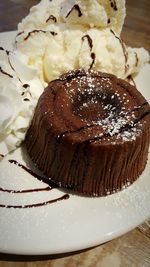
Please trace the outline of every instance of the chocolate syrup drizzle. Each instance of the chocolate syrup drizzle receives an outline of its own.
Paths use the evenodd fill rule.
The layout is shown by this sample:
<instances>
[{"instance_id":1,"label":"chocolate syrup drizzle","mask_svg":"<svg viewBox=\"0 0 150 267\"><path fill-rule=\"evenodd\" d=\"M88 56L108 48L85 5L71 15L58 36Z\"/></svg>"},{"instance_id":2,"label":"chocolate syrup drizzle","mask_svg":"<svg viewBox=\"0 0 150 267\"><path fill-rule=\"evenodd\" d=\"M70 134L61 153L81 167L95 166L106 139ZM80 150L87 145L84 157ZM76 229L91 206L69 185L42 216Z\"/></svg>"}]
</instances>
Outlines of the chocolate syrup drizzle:
<instances>
[{"instance_id":1,"label":"chocolate syrup drizzle","mask_svg":"<svg viewBox=\"0 0 150 267\"><path fill-rule=\"evenodd\" d=\"M8 56L10 52L10 51L5 49L2 47L0 47L1 52L2 51L5 51Z\"/></svg>"},{"instance_id":2,"label":"chocolate syrup drizzle","mask_svg":"<svg viewBox=\"0 0 150 267\"><path fill-rule=\"evenodd\" d=\"M109 0L110 2L110 6L115 10L113 11L117 11L118 10L117 5L115 0Z\"/></svg>"},{"instance_id":3,"label":"chocolate syrup drizzle","mask_svg":"<svg viewBox=\"0 0 150 267\"><path fill-rule=\"evenodd\" d=\"M108 18L107 24L110 24L110 18Z\"/></svg>"},{"instance_id":4,"label":"chocolate syrup drizzle","mask_svg":"<svg viewBox=\"0 0 150 267\"><path fill-rule=\"evenodd\" d=\"M64 194L64 195L58 198L47 201L34 204L24 205L10 205L0 204L0 207L3 208L8 208L23 209L37 207L46 206L46 205L54 203L58 201L65 200L69 198L69 195L68 194Z\"/></svg>"},{"instance_id":5,"label":"chocolate syrup drizzle","mask_svg":"<svg viewBox=\"0 0 150 267\"><path fill-rule=\"evenodd\" d=\"M116 35L112 29L110 29L111 33L120 41L122 47L125 60L125 73L128 71L129 67L128 63L127 65L128 57L128 52L126 48L125 44L122 39L117 36Z\"/></svg>"},{"instance_id":6,"label":"chocolate syrup drizzle","mask_svg":"<svg viewBox=\"0 0 150 267\"><path fill-rule=\"evenodd\" d=\"M24 31L22 31L20 32L15 36L17 37L24 33Z\"/></svg>"},{"instance_id":7,"label":"chocolate syrup drizzle","mask_svg":"<svg viewBox=\"0 0 150 267\"><path fill-rule=\"evenodd\" d=\"M16 160L7 160L12 164L14 164L21 168L27 172L31 175L35 177L35 178L48 184L48 187L42 188L35 188L31 189L17 190L0 188L0 192L3 192L16 194L29 193L43 191L50 191L58 187L55 185L48 179L39 175L35 173L31 170L22 164L17 162ZM9 208L24 209L28 208L39 207L54 203L58 201L69 199L69 194L65 194L60 197L50 200L38 203L25 205L12 205L0 204L0 207L3 208Z\"/></svg>"},{"instance_id":8,"label":"chocolate syrup drizzle","mask_svg":"<svg viewBox=\"0 0 150 267\"><path fill-rule=\"evenodd\" d=\"M82 38L82 42L83 41L86 39L87 39L90 50L92 50L93 46L93 42L91 38L87 33L86 36L85 34Z\"/></svg>"},{"instance_id":9,"label":"chocolate syrup drizzle","mask_svg":"<svg viewBox=\"0 0 150 267\"><path fill-rule=\"evenodd\" d=\"M136 68L138 65L139 59L136 51L135 53L134 51L136 60L135 64Z\"/></svg>"},{"instance_id":10,"label":"chocolate syrup drizzle","mask_svg":"<svg viewBox=\"0 0 150 267\"><path fill-rule=\"evenodd\" d=\"M8 62L10 66L11 69L15 72L17 77L20 82L21 84L22 82L20 78L19 78L17 74L10 61L9 55L11 51L6 50L2 47L0 47L0 50L5 51L8 57ZM12 77L14 76L6 72L0 67L0 72L1 72L6 75L10 77L10 78L14 78Z\"/></svg>"},{"instance_id":11,"label":"chocolate syrup drizzle","mask_svg":"<svg viewBox=\"0 0 150 267\"><path fill-rule=\"evenodd\" d=\"M22 84L22 82L20 78L19 78L17 74L10 61L9 54L8 57L8 61L11 68L16 74L17 77L21 84Z\"/></svg>"},{"instance_id":12,"label":"chocolate syrup drizzle","mask_svg":"<svg viewBox=\"0 0 150 267\"><path fill-rule=\"evenodd\" d=\"M6 75L11 78L12 78L14 77L10 74L6 72L0 67L0 72L5 75Z\"/></svg>"},{"instance_id":13,"label":"chocolate syrup drizzle","mask_svg":"<svg viewBox=\"0 0 150 267\"><path fill-rule=\"evenodd\" d=\"M21 168L28 173L34 177L38 180L48 184L51 189L56 188L58 187L56 186L52 183L51 183L49 179L39 175L34 172L33 171L22 164L18 162L17 161L12 159L13 160L9 160L8 159L9 163L16 165Z\"/></svg>"},{"instance_id":14,"label":"chocolate syrup drizzle","mask_svg":"<svg viewBox=\"0 0 150 267\"><path fill-rule=\"evenodd\" d=\"M15 37L15 45L17 48L17 37L23 34L25 32L23 31L22 31L18 33L17 34Z\"/></svg>"},{"instance_id":15,"label":"chocolate syrup drizzle","mask_svg":"<svg viewBox=\"0 0 150 267\"><path fill-rule=\"evenodd\" d=\"M72 8L68 13L66 16L66 18L69 17L69 16L74 9L78 12L78 17L81 17L82 15L81 9L80 8L78 4L75 4Z\"/></svg>"},{"instance_id":16,"label":"chocolate syrup drizzle","mask_svg":"<svg viewBox=\"0 0 150 267\"><path fill-rule=\"evenodd\" d=\"M89 68L89 69L93 69L92 68L95 62L96 56L96 54L92 52L91 54L92 62Z\"/></svg>"},{"instance_id":17,"label":"chocolate syrup drizzle","mask_svg":"<svg viewBox=\"0 0 150 267\"><path fill-rule=\"evenodd\" d=\"M91 51L93 47L93 42L90 36L87 34L88 35L84 35L82 38L82 42L83 41L86 39L87 39L90 50ZM96 56L96 55L93 51L90 56L91 56L92 62L89 68L89 71L93 66L95 62Z\"/></svg>"},{"instance_id":18,"label":"chocolate syrup drizzle","mask_svg":"<svg viewBox=\"0 0 150 267\"><path fill-rule=\"evenodd\" d=\"M50 20L52 20L56 23L57 22L57 18L55 16L51 15L47 18L46 23Z\"/></svg>"},{"instance_id":19,"label":"chocolate syrup drizzle","mask_svg":"<svg viewBox=\"0 0 150 267\"><path fill-rule=\"evenodd\" d=\"M40 32L44 33L48 33L48 31L51 35L55 36L58 34L56 32L52 31L39 30L35 29L37 30L30 31L27 35L28 36L24 37L25 42L32 34Z\"/></svg>"},{"instance_id":20,"label":"chocolate syrup drizzle","mask_svg":"<svg viewBox=\"0 0 150 267\"><path fill-rule=\"evenodd\" d=\"M24 97L23 101L27 102L31 100L29 98L25 98Z\"/></svg>"},{"instance_id":21,"label":"chocolate syrup drizzle","mask_svg":"<svg viewBox=\"0 0 150 267\"><path fill-rule=\"evenodd\" d=\"M26 89L30 87L30 85L28 84L23 84L23 87Z\"/></svg>"}]
</instances>

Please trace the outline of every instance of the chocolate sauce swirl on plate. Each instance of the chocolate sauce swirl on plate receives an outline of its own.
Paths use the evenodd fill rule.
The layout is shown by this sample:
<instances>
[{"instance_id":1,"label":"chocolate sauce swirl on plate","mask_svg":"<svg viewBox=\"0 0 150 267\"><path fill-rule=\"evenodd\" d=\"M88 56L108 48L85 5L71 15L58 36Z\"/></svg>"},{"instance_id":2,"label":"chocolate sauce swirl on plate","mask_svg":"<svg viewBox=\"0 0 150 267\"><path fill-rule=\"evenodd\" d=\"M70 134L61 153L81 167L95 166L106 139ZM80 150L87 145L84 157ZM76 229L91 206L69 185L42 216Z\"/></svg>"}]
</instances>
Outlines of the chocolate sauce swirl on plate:
<instances>
[{"instance_id":1,"label":"chocolate sauce swirl on plate","mask_svg":"<svg viewBox=\"0 0 150 267\"><path fill-rule=\"evenodd\" d=\"M44 182L49 184L49 186L40 188L22 189L21 190L9 189L1 188L0 186L0 192L2 192L12 194L23 194L37 192L46 191L50 191L56 188L57 188L57 186L53 184L47 179L46 178L39 175L34 172L33 171L22 164L15 160L9 160L8 159L9 163L14 164L30 174L31 175L35 177L37 179ZM63 194L62 196L42 202L30 204L20 205L11 205L1 204L0 202L0 208L10 208L21 209L25 209L29 208L45 206L51 204L52 204L58 201L65 200L69 199L69 194Z\"/></svg>"}]
</instances>

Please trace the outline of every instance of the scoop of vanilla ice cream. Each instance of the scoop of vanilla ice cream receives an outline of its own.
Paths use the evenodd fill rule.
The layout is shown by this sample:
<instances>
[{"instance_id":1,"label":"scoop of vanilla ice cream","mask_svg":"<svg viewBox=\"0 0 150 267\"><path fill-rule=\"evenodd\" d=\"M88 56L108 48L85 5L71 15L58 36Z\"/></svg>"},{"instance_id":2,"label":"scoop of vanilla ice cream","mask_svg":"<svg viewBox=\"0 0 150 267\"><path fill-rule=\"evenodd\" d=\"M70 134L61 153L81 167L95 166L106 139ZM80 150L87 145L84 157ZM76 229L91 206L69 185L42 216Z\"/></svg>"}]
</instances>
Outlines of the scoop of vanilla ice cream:
<instances>
[{"instance_id":1,"label":"scoop of vanilla ice cream","mask_svg":"<svg viewBox=\"0 0 150 267\"><path fill-rule=\"evenodd\" d=\"M21 55L16 52L12 53L1 49L0 52L0 108L0 155L4 156L14 149L24 140L25 134L30 122L35 107L39 96L43 90L43 86L42 86L40 81L37 77L35 70L25 65L24 60L20 61ZM22 55L22 60L24 57Z\"/></svg>"},{"instance_id":2,"label":"scoop of vanilla ice cream","mask_svg":"<svg viewBox=\"0 0 150 267\"><path fill-rule=\"evenodd\" d=\"M57 78L62 74L67 71L79 68L95 68L96 70L114 74L119 77L124 79L128 76L139 71L142 65L149 61L149 55L147 51L143 49L134 49L127 47L121 39L119 34L121 30L125 15L125 1L123 0L108 1L100 0L60 0L54 1L42 0L38 5L32 8L29 14L19 25L19 30L23 32L17 36L17 49L28 56L28 65L36 67L38 71L38 75L44 86L50 81Z\"/></svg>"},{"instance_id":3,"label":"scoop of vanilla ice cream","mask_svg":"<svg viewBox=\"0 0 150 267\"><path fill-rule=\"evenodd\" d=\"M108 1L104 0L69 0L71 1L66 0L61 3L61 15L66 22L72 24L77 24L94 27L95 26L101 28L112 28L115 32L119 34L121 32L124 21L125 15L125 0L112 0Z\"/></svg>"},{"instance_id":4,"label":"scoop of vanilla ice cream","mask_svg":"<svg viewBox=\"0 0 150 267\"><path fill-rule=\"evenodd\" d=\"M81 68L88 69L92 67L93 68L99 71L110 73L124 79L128 76L139 71L142 66L149 60L149 56L148 52L144 48L136 49L128 48L118 36L108 29L102 30L100 31L96 28L92 28L85 32L75 28L73 29L68 29L62 33L61 38L61 42L57 42L58 39L55 39L51 44L47 46L45 53L43 62L44 72L45 77L47 81L57 78L66 71ZM59 61L59 65L57 62L57 57Z\"/></svg>"},{"instance_id":5,"label":"scoop of vanilla ice cream","mask_svg":"<svg viewBox=\"0 0 150 267\"><path fill-rule=\"evenodd\" d=\"M29 15L26 16L18 25L18 30L21 31L27 30L30 29L30 30L37 29L46 29L49 24L58 22L62 21L62 18L60 16L60 9L62 0L48 1L50 0L42 0L40 3L32 7L31 7Z\"/></svg>"},{"instance_id":6,"label":"scoop of vanilla ice cream","mask_svg":"<svg viewBox=\"0 0 150 267\"><path fill-rule=\"evenodd\" d=\"M124 21L126 13L125 6L125 0L112 0L108 1L102 0L59 0L51 1L47 0L43 0L37 5L32 7L28 16L26 16L18 26L19 31L38 29L46 29L49 24L54 23L59 23L64 22L70 24L77 24L82 25L88 27L111 28L117 33L120 34Z\"/></svg>"},{"instance_id":7,"label":"scoop of vanilla ice cream","mask_svg":"<svg viewBox=\"0 0 150 267\"><path fill-rule=\"evenodd\" d=\"M70 70L81 68L93 68L99 71L110 73L124 79L128 76L139 71L142 65L149 61L149 54L144 48L136 49L128 48L118 35L113 30L107 29L100 30L97 28L91 28L87 29L86 27L79 25L68 25L66 28L66 24L52 24L47 27L47 30L42 30L26 31L18 36L17 43L17 49L28 56L28 64L37 68L38 70L38 75L45 86L47 81L48 82L59 77L62 74Z\"/></svg>"}]
</instances>

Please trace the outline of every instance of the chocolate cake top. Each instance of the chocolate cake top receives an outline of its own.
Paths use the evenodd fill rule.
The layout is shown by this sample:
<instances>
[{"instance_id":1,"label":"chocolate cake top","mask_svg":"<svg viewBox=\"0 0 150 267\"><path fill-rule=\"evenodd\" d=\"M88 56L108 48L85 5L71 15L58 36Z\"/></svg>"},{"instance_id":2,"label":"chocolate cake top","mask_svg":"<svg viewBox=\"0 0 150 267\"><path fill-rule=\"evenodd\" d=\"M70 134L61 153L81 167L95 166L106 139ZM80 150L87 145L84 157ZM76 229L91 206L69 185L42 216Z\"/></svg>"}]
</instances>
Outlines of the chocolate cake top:
<instances>
[{"instance_id":1,"label":"chocolate cake top","mask_svg":"<svg viewBox=\"0 0 150 267\"><path fill-rule=\"evenodd\" d=\"M135 87L111 74L107 74L91 70L86 71L81 69L79 70L71 71L63 75L58 79L50 82L44 93L40 99L45 101L45 106L43 112L47 119L49 118L50 125L54 127L58 139L64 138L68 138L73 141L82 142L88 142L92 143L103 142L129 141L135 138L141 132L150 112L149 105L148 103Z\"/></svg>"}]
</instances>

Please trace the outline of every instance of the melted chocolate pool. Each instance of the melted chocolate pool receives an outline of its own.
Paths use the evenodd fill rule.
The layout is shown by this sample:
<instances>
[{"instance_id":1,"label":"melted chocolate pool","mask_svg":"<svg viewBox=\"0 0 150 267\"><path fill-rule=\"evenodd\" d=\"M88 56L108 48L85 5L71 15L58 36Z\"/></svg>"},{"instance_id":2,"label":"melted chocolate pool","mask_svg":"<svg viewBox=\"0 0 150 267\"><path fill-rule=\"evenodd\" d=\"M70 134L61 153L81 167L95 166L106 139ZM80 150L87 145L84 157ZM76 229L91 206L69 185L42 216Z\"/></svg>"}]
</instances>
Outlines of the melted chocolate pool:
<instances>
[{"instance_id":1,"label":"melted chocolate pool","mask_svg":"<svg viewBox=\"0 0 150 267\"><path fill-rule=\"evenodd\" d=\"M91 123L93 122L96 123L100 120L105 119L110 115L110 111L113 115L112 116L114 117L119 114L121 110L121 106L118 97L112 93L113 92L107 90L103 91L98 90L95 88L91 90L93 91L87 90L89 89L80 92L75 98L72 106L72 110L74 114L80 117L86 121L88 117L88 122ZM108 106L106 110L105 107Z\"/></svg>"}]
</instances>

